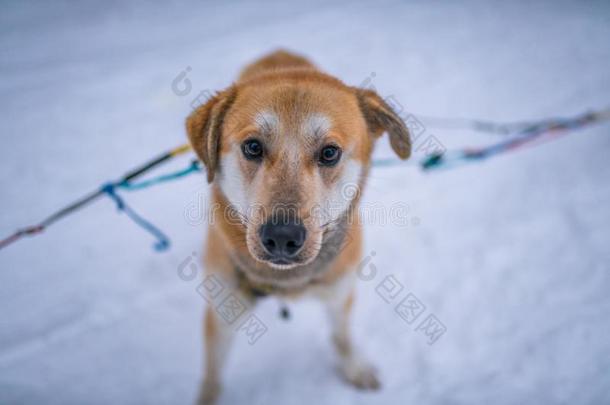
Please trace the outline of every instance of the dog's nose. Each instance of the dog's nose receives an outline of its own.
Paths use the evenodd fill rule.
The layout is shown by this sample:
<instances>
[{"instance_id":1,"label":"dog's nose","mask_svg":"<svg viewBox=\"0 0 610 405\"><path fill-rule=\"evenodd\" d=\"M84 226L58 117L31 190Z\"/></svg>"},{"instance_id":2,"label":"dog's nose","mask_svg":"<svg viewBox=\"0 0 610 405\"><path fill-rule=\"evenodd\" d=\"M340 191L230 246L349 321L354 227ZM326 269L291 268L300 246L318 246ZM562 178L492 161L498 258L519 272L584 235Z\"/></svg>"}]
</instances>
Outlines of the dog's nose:
<instances>
[{"instance_id":1,"label":"dog's nose","mask_svg":"<svg viewBox=\"0 0 610 405\"><path fill-rule=\"evenodd\" d=\"M267 252L273 256L282 258L292 258L297 254L304 244L306 237L306 230L303 225L295 221L287 221L289 222L276 224L271 221L263 225L260 230L260 237L263 245Z\"/></svg>"}]
</instances>

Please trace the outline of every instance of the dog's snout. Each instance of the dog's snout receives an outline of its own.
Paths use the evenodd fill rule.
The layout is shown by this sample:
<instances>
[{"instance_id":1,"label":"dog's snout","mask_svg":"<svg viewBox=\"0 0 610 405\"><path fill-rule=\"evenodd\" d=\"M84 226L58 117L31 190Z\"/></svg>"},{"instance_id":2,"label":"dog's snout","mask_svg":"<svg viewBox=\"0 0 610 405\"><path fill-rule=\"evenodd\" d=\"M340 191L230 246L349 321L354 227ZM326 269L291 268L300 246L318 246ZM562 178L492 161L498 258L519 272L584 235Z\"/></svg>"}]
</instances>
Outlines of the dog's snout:
<instances>
[{"instance_id":1,"label":"dog's snout","mask_svg":"<svg viewBox=\"0 0 610 405\"><path fill-rule=\"evenodd\" d=\"M282 259L286 259L293 258L300 250L305 243L306 235L306 230L304 226L296 221L289 221L285 223L277 223L269 222L261 226L260 233L261 241L266 251L275 258Z\"/></svg>"}]
</instances>

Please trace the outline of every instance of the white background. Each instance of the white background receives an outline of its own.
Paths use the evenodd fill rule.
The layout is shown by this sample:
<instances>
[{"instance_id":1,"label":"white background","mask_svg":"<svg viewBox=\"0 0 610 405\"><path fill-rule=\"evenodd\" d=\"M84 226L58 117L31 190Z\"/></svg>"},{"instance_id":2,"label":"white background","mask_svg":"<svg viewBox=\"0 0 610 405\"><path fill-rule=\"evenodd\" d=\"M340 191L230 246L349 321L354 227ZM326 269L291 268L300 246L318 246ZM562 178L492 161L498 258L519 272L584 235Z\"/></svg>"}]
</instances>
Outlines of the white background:
<instances>
[{"instance_id":1,"label":"white background","mask_svg":"<svg viewBox=\"0 0 610 405\"><path fill-rule=\"evenodd\" d=\"M73 199L164 150L185 142L184 120L198 91L224 89L248 61L279 46L299 51L347 83L357 86L374 72L373 85L384 97L393 95L408 109L422 115L486 118L505 122L571 115L610 105L610 8L603 2L428 2L414 5L382 0L373 4L315 2L151 5L147 2L113 2L96 4L16 2L0 6L0 234L36 221ZM558 141L452 171L424 174L411 166L373 169L364 203L390 206L401 201L410 207L410 225L367 224L365 253L376 252L377 279L359 284L354 326L357 343L378 366L384 386L378 393L361 393L343 384L333 371L334 359L322 310L312 301L292 305L293 319L287 323L277 319L277 302L269 298L256 311L270 330L253 346L238 338L225 372L226 390L221 403L340 404L606 403L610 401L610 320L609 276L610 204L609 124L582 129ZM37 238L25 240L0 252L0 403L95 404L188 404L194 399L203 355L200 320L205 303L195 290L200 280L185 282L177 276L178 264L202 248L204 225L187 222L184 213L207 189L203 176L197 175L164 186L124 195L135 208L173 237L169 253L153 253L150 238L104 199L62 221ZM432 346L375 293L375 286L391 273L416 296L447 326L447 332ZM449 148L487 144L498 138L467 132L427 128ZM172 92L171 81L189 65L193 91L181 98ZM375 153L380 157L391 156L385 140ZM183 167L189 158L183 158L160 171Z\"/></svg>"}]
</instances>

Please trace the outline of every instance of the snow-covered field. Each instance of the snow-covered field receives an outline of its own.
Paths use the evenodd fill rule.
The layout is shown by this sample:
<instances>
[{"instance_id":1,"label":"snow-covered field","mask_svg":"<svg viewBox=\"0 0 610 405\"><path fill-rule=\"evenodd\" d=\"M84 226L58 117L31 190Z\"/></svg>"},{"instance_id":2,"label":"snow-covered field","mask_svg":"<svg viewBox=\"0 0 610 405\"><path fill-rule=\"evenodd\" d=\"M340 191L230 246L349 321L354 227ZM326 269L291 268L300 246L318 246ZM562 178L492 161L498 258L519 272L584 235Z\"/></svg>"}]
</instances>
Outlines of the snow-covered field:
<instances>
[{"instance_id":1,"label":"snow-covered field","mask_svg":"<svg viewBox=\"0 0 610 405\"><path fill-rule=\"evenodd\" d=\"M369 79L382 96L394 95L406 109L424 115L485 118L506 121L569 115L610 105L610 7L607 2L421 2L332 3L316 0L312 2L153 4L146 2L16 2L0 5L0 235L34 222L73 199L164 150L184 142L183 122L198 92L225 88L246 62L280 45L306 54L327 71L356 86ZM277 318L278 302L268 298L255 312L269 329L253 346L238 338L227 366L222 404L423 404L610 403L610 124L582 130L558 141L452 171L424 175L412 166L374 169L363 203L390 207L402 201L410 206L407 226L368 221L365 251L379 272L372 281L360 282L354 322L357 343L379 367L384 387L377 393L362 393L345 386L333 372L333 356L322 311L315 302L295 303L289 323ZM200 280L186 281L177 276L178 265L201 251L205 227L193 215L193 204L207 193L203 177L198 175L160 187L122 195L140 212L172 236L173 247L168 253L154 253L151 239L104 199L52 227L43 236L22 241L0 252L0 404L173 404L193 402L201 370L202 350L200 320L205 303L196 290ZM466 131L444 131L430 126L427 130L448 147L484 144L495 138ZM397 315L393 307L410 291L427 307L424 315L410 326ZM431 313L446 326L446 332L431 346L417 324ZM375 289L390 274L405 287L395 301L386 304ZM172 81L187 68L192 91L181 97L172 90ZM160 171L183 167L189 159L184 157ZM391 156L387 144L381 144L377 156Z\"/></svg>"}]
</instances>

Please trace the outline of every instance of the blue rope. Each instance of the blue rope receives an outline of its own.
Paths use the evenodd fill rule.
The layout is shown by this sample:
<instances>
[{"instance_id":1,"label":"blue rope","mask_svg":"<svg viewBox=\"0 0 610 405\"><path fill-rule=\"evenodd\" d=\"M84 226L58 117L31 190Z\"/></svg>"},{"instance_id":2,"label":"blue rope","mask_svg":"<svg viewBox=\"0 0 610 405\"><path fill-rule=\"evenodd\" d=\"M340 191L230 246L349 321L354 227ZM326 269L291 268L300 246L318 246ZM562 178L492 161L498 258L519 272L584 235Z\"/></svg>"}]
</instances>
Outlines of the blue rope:
<instances>
[{"instance_id":1,"label":"blue rope","mask_svg":"<svg viewBox=\"0 0 610 405\"><path fill-rule=\"evenodd\" d=\"M481 149L473 150L457 150L429 156L419 163L423 170L440 169L449 169L471 161L482 160L501 153L523 142L527 142L552 129L575 129L593 121L604 119L606 116L602 114L589 114L569 120L552 120L535 123L525 127L518 131L513 138L496 143ZM124 212L138 225L156 237L157 241L154 246L155 250L160 251L166 250L170 244L169 238L157 228L134 212L115 191L116 187L128 190L139 190L186 176L193 173L202 171L198 161L194 161L184 169L171 173L162 175L136 183L132 183L127 180L116 183L109 183L102 186L101 190L116 202L118 210ZM378 167L387 167L405 163L393 158L381 158L373 160L372 165Z\"/></svg>"},{"instance_id":2,"label":"blue rope","mask_svg":"<svg viewBox=\"0 0 610 405\"><path fill-rule=\"evenodd\" d=\"M147 180L142 181L137 183L132 183L128 181L124 181L118 184L117 186L127 190L137 190L149 187L154 185L173 180L189 175L190 173L199 172L201 169L198 161L192 161L190 166L185 169L172 173L163 175Z\"/></svg>"},{"instance_id":3,"label":"blue rope","mask_svg":"<svg viewBox=\"0 0 610 405\"><path fill-rule=\"evenodd\" d=\"M139 215L130 207L126 203L116 192L116 187L132 191L146 188L151 186L183 177L195 172L199 172L201 168L198 161L193 161L187 168L173 173L163 175L147 180L136 183L131 183L128 181L122 181L118 183L107 183L101 187L101 191L108 195L116 204L118 210L126 213L132 221L156 237L157 240L154 246L155 251L163 251L168 249L170 245L170 240L162 231Z\"/></svg>"},{"instance_id":4,"label":"blue rope","mask_svg":"<svg viewBox=\"0 0 610 405\"><path fill-rule=\"evenodd\" d=\"M127 214L132 221L156 237L157 240L153 247L157 251L162 251L167 250L170 245L170 241L168 237L152 224L144 219L129 207L120 196L116 193L115 189L116 185L112 183L107 183L101 187L101 191L108 195L116 204L118 210Z\"/></svg>"},{"instance_id":5,"label":"blue rope","mask_svg":"<svg viewBox=\"0 0 610 405\"><path fill-rule=\"evenodd\" d=\"M609 114L608 110L599 112L582 114L583 115L568 119L558 119L539 122L526 127L519 131L510 139L496 143L480 149L472 150L459 150L452 153L435 154L426 158L421 163L422 170L429 170L443 168L448 168L474 161L481 160L518 148L526 143L534 140L548 132L555 130L575 130L591 123L608 119Z\"/></svg>"}]
</instances>

